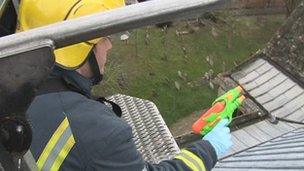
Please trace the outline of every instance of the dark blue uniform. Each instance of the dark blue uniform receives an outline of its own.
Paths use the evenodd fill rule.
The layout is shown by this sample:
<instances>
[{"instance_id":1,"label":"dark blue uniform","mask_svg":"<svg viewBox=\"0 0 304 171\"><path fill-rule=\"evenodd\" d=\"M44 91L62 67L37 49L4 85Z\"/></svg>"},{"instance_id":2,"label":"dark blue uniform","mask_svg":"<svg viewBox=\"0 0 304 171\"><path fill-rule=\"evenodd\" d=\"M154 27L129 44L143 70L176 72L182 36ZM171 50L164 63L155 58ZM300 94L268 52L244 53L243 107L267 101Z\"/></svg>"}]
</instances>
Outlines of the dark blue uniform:
<instances>
[{"instance_id":1,"label":"dark blue uniform","mask_svg":"<svg viewBox=\"0 0 304 171\"><path fill-rule=\"evenodd\" d=\"M92 170L115 171L139 171L143 170L152 171L167 171L210 170L215 165L217 158L215 151L208 141L199 141L190 146L182 151L175 159L164 161L158 164L152 164L144 161L136 148L132 138L133 137L131 127L125 122L114 114L112 110L100 102L90 99L89 84L86 79L79 75L74 71L68 71L71 72L67 74L61 73L49 78L41 87L36 97L28 110L27 114L33 130L33 142L31 146L31 151L37 162L37 166L41 170Z\"/></svg>"}]
</instances>

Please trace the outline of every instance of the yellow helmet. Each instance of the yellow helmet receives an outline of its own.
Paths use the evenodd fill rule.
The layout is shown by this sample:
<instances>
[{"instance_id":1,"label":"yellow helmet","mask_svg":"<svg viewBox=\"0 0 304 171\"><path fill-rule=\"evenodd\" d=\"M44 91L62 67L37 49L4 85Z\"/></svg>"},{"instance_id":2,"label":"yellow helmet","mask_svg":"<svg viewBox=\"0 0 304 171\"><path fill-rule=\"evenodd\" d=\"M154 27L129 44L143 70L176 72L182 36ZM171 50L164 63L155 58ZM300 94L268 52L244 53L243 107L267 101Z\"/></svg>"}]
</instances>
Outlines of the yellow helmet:
<instances>
[{"instance_id":1,"label":"yellow helmet","mask_svg":"<svg viewBox=\"0 0 304 171\"><path fill-rule=\"evenodd\" d=\"M23 31L42 26L70 19L111 9L119 7L126 5L125 4L124 0L21 0L18 19L19 21L19 27L17 28L17 32ZM62 48L55 50L55 58L57 64L67 69L75 69L79 67L83 63L84 63L89 53L92 49L94 45L100 40L100 38L80 43Z\"/></svg>"}]
</instances>

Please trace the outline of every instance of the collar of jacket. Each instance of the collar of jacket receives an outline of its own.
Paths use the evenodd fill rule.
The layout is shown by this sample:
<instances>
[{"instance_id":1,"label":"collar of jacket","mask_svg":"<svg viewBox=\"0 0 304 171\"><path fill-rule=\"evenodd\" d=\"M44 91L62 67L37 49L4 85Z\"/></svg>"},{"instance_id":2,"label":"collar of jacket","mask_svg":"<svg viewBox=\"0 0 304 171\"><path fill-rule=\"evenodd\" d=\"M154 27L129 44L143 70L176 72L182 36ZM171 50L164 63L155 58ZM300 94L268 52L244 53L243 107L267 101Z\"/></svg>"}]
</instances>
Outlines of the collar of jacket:
<instances>
[{"instance_id":1,"label":"collar of jacket","mask_svg":"<svg viewBox=\"0 0 304 171\"><path fill-rule=\"evenodd\" d=\"M57 66L55 66L52 73L51 73L49 77L50 79L55 78L60 78L65 82L67 86L70 90L78 92L90 98L92 97L91 92L91 91L93 84L94 81L83 76L74 70L69 70L63 69Z\"/></svg>"}]
</instances>

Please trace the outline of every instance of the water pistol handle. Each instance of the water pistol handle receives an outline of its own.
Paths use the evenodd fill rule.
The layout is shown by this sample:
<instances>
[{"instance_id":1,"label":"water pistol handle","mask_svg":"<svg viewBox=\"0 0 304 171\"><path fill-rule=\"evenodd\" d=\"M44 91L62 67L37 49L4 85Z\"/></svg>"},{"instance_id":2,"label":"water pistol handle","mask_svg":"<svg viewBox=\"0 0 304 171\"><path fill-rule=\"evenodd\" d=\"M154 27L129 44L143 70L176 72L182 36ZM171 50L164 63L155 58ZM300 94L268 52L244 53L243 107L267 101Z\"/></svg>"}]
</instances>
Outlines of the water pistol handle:
<instances>
[{"instance_id":1,"label":"water pistol handle","mask_svg":"<svg viewBox=\"0 0 304 171\"><path fill-rule=\"evenodd\" d=\"M232 115L235 110L240 106L245 98L246 97L240 94L243 92L243 89L239 86L233 89L232 89L226 93L215 100L211 108L206 111L208 112L202 113L202 114L200 118L192 125L192 129L195 134L199 134L204 135L211 131L217 124L219 122L223 119L227 118L229 122L229 124L232 120Z\"/></svg>"},{"instance_id":2,"label":"water pistol handle","mask_svg":"<svg viewBox=\"0 0 304 171\"><path fill-rule=\"evenodd\" d=\"M215 124L217 123L214 123L218 120L219 114L217 114L224 110L225 106L225 103L223 102L218 102L215 104L209 109L206 112L202 113L200 118L192 125L192 129L195 134L201 134L201 132L207 129L211 128L212 122Z\"/></svg>"}]
</instances>

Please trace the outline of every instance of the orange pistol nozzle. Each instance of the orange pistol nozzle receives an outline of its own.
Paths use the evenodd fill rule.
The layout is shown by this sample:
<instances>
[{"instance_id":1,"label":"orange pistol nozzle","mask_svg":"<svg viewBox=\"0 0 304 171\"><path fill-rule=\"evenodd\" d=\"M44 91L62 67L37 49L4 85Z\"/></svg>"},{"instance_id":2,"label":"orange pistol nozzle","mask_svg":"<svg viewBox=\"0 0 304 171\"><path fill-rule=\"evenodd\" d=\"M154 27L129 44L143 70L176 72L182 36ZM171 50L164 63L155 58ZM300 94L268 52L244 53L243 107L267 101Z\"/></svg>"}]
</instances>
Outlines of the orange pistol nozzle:
<instances>
[{"instance_id":1,"label":"orange pistol nozzle","mask_svg":"<svg viewBox=\"0 0 304 171\"><path fill-rule=\"evenodd\" d=\"M243 92L243 88L241 86L237 86L236 88L237 92L242 93Z\"/></svg>"},{"instance_id":2,"label":"orange pistol nozzle","mask_svg":"<svg viewBox=\"0 0 304 171\"><path fill-rule=\"evenodd\" d=\"M243 95L238 98L238 102L241 104L245 99L246 97Z\"/></svg>"}]
</instances>

